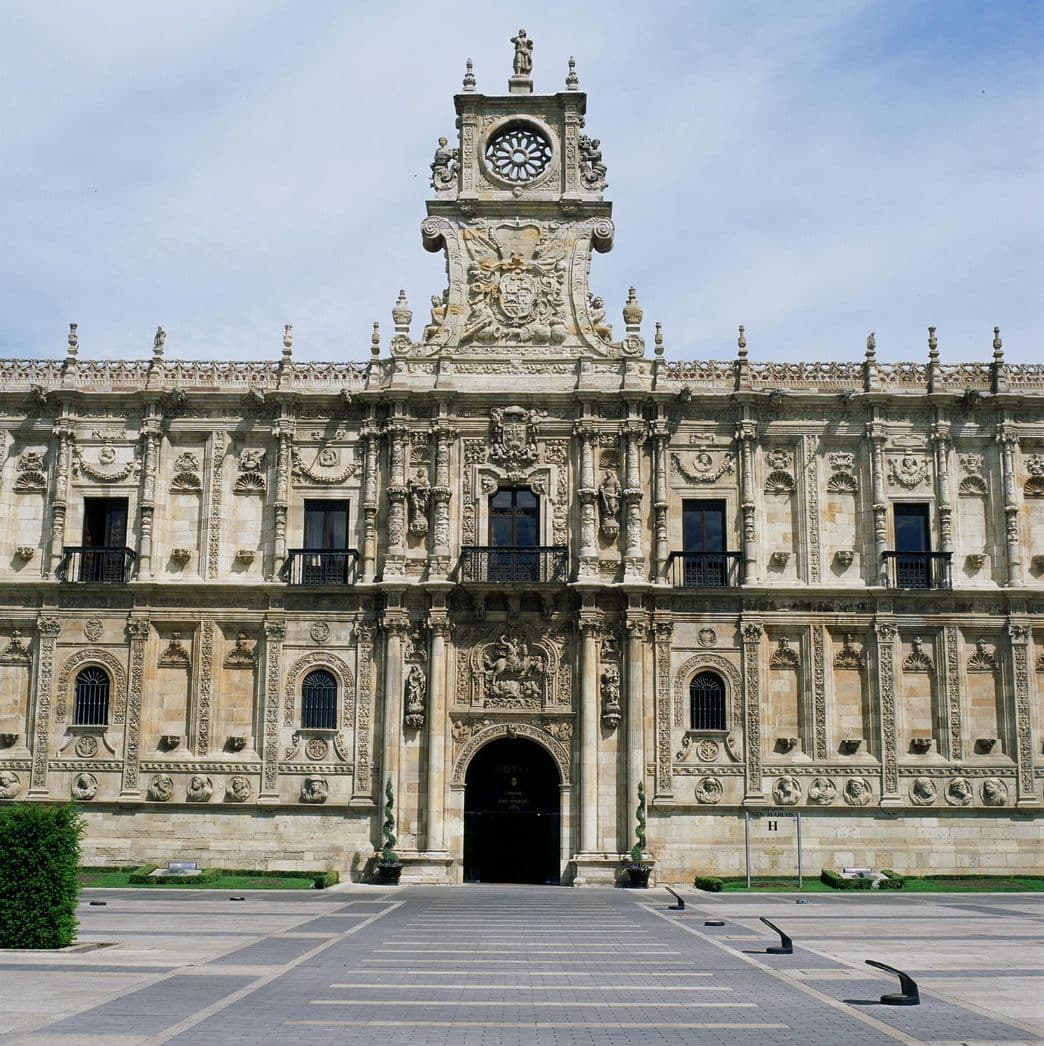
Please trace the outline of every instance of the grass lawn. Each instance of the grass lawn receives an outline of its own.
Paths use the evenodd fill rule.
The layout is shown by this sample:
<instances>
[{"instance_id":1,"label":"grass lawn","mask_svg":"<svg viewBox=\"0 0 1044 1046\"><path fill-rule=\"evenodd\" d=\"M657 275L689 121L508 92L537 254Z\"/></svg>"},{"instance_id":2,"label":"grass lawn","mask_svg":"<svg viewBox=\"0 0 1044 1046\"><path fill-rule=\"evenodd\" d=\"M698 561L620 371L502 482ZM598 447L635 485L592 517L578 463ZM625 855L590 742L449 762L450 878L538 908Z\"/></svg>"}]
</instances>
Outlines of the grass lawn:
<instances>
[{"instance_id":1,"label":"grass lawn","mask_svg":"<svg viewBox=\"0 0 1044 1046\"><path fill-rule=\"evenodd\" d=\"M148 884L147 888L238 890L256 890L287 889L308 890L313 889L312 878L255 876L247 875L225 875L211 881L197 884L189 880L169 887L164 883ZM79 878L82 886L89 887L139 888L138 884L133 884L128 881L133 869L104 871L81 871Z\"/></svg>"},{"instance_id":2,"label":"grass lawn","mask_svg":"<svg viewBox=\"0 0 1044 1046\"><path fill-rule=\"evenodd\" d=\"M885 890L872 891L876 896L905 892L991 892L1044 891L1044 877L1022 876L956 876L950 877L943 876L930 878L906 878L904 887L899 891ZM796 877L752 877L750 892L799 892ZM827 893L842 896L865 896L869 891L846 891L836 890L823 883L815 876L806 876L800 893ZM748 892L745 878L724 878L723 892Z\"/></svg>"},{"instance_id":3,"label":"grass lawn","mask_svg":"<svg viewBox=\"0 0 1044 1046\"><path fill-rule=\"evenodd\" d=\"M760 877L752 876L750 892L766 891L773 892L798 892L797 877ZM800 892L834 892L815 876L805 876ZM725 878L723 888L723 892L747 892L746 878Z\"/></svg>"}]
</instances>

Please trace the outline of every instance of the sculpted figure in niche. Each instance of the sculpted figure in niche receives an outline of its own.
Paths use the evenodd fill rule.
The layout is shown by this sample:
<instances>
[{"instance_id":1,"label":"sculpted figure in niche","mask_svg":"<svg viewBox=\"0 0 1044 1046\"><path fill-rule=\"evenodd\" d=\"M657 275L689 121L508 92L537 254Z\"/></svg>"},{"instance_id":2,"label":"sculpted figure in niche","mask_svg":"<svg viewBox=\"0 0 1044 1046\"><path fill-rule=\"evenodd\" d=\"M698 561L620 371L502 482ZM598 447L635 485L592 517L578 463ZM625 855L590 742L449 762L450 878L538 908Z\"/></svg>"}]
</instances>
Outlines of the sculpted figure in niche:
<instances>
[{"instance_id":1,"label":"sculpted figure in niche","mask_svg":"<svg viewBox=\"0 0 1044 1046\"><path fill-rule=\"evenodd\" d=\"M826 778L815 778L809 787L808 796L810 802L825 805L833 803L837 796L837 787L833 780Z\"/></svg>"},{"instance_id":2,"label":"sculpted figure in niche","mask_svg":"<svg viewBox=\"0 0 1044 1046\"><path fill-rule=\"evenodd\" d=\"M17 773L5 770L0 772L0 799L15 799L20 792L21 788L20 778Z\"/></svg>"},{"instance_id":3,"label":"sculpted figure in niche","mask_svg":"<svg viewBox=\"0 0 1044 1046\"><path fill-rule=\"evenodd\" d=\"M621 487L619 481L614 473L606 470L604 478L599 488L600 528L602 535L609 540L615 538L619 532L619 518L621 498Z\"/></svg>"},{"instance_id":4,"label":"sculpted figure in niche","mask_svg":"<svg viewBox=\"0 0 1044 1046\"><path fill-rule=\"evenodd\" d=\"M533 42L529 39L525 30L520 28L517 36L513 37L511 41L515 47L515 53L513 61L513 70L515 75L521 77L529 77L532 73L532 62Z\"/></svg>"},{"instance_id":5,"label":"sculpted figure in niche","mask_svg":"<svg viewBox=\"0 0 1044 1046\"><path fill-rule=\"evenodd\" d=\"M409 528L410 533L417 535L425 535L428 530L428 513L431 491L430 485L425 469L421 468L416 471L415 477L408 481Z\"/></svg>"},{"instance_id":6,"label":"sculpted figure in niche","mask_svg":"<svg viewBox=\"0 0 1044 1046\"><path fill-rule=\"evenodd\" d=\"M779 805L793 805L797 803L801 795L799 782L793 776L784 776L777 779L773 792L774 801Z\"/></svg>"},{"instance_id":7,"label":"sculpted figure in niche","mask_svg":"<svg viewBox=\"0 0 1044 1046\"><path fill-rule=\"evenodd\" d=\"M539 698L541 691L539 679L545 673L541 655L530 655L527 642L520 638L509 638L502 633L494 651L487 651L483 658L489 693L494 696L506 698Z\"/></svg>"},{"instance_id":8,"label":"sculpted figure in niche","mask_svg":"<svg viewBox=\"0 0 1044 1046\"><path fill-rule=\"evenodd\" d=\"M431 186L437 190L451 188L455 180L458 166L459 150L449 146L446 137L439 137L431 168Z\"/></svg>"},{"instance_id":9,"label":"sculpted figure in niche","mask_svg":"<svg viewBox=\"0 0 1044 1046\"><path fill-rule=\"evenodd\" d=\"M602 720L606 727L613 729L619 724L622 714L620 696L620 678L619 667L613 662L604 663L601 673Z\"/></svg>"},{"instance_id":10,"label":"sculpted figure in niche","mask_svg":"<svg viewBox=\"0 0 1044 1046\"><path fill-rule=\"evenodd\" d=\"M588 297L589 301L588 310L595 335L604 341L611 341L613 336L612 326L606 320L606 309L604 301L601 297L595 296L589 293Z\"/></svg>"},{"instance_id":11,"label":"sculpted figure in niche","mask_svg":"<svg viewBox=\"0 0 1044 1046\"><path fill-rule=\"evenodd\" d=\"M915 779L911 787L910 792L911 800L917 805L929 805L933 803L937 796L937 790L935 784L930 778L922 776Z\"/></svg>"},{"instance_id":12,"label":"sculpted figure in niche","mask_svg":"<svg viewBox=\"0 0 1044 1046\"><path fill-rule=\"evenodd\" d=\"M409 728L418 729L424 724L424 712L427 683L424 671L415 663L409 671L405 683L405 723Z\"/></svg>"},{"instance_id":13,"label":"sculpted figure in niche","mask_svg":"<svg viewBox=\"0 0 1044 1046\"><path fill-rule=\"evenodd\" d=\"M168 801L172 798L174 790L174 785L171 776L164 774L162 775L157 775L153 778L148 791L148 795L151 800L159 802L164 802Z\"/></svg>"},{"instance_id":14,"label":"sculpted figure in niche","mask_svg":"<svg viewBox=\"0 0 1044 1046\"><path fill-rule=\"evenodd\" d=\"M187 800L194 802L205 802L209 800L213 793L213 783L209 777L202 775L193 775L190 780L187 789Z\"/></svg>"},{"instance_id":15,"label":"sculpted figure in niche","mask_svg":"<svg viewBox=\"0 0 1044 1046\"><path fill-rule=\"evenodd\" d=\"M578 145L581 159L580 172L581 180L587 188L592 189L605 188L607 168L603 161L599 139L592 139L585 135L580 135Z\"/></svg>"},{"instance_id":16,"label":"sculpted figure in niche","mask_svg":"<svg viewBox=\"0 0 1044 1046\"><path fill-rule=\"evenodd\" d=\"M426 342L431 340L437 335L445 320L448 307L448 287L440 296L436 295L431 297L431 318L423 333L423 340Z\"/></svg>"},{"instance_id":17,"label":"sculpted figure in niche","mask_svg":"<svg viewBox=\"0 0 1044 1046\"><path fill-rule=\"evenodd\" d=\"M849 779L844 788L844 797L847 804L855 806L864 806L868 804L872 795L872 788L865 778L858 777Z\"/></svg>"}]
</instances>

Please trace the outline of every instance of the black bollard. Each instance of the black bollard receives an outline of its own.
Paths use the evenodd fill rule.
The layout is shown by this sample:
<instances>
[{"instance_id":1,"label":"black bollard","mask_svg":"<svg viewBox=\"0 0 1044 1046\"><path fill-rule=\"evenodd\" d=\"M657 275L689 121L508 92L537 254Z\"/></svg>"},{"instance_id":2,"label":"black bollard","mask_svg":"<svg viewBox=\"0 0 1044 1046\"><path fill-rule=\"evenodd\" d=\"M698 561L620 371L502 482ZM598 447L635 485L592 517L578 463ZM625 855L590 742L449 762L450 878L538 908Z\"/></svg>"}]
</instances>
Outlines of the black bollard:
<instances>
[{"instance_id":1,"label":"black bollard","mask_svg":"<svg viewBox=\"0 0 1044 1046\"><path fill-rule=\"evenodd\" d=\"M707 920L704 922L704 926L711 927L722 927L726 924L724 920L717 920L713 919L711 920Z\"/></svg>"},{"instance_id":2,"label":"black bollard","mask_svg":"<svg viewBox=\"0 0 1044 1046\"><path fill-rule=\"evenodd\" d=\"M780 936L782 943L778 946L771 946L766 949L766 954L793 954L793 946L791 938L774 924L764 917L760 917L760 921L768 926Z\"/></svg>"},{"instance_id":3,"label":"black bollard","mask_svg":"<svg viewBox=\"0 0 1044 1046\"><path fill-rule=\"evenodd\" d=\"M90 906L107 906L107 902L98 900L92 900L88 902Z\"/></svg>"},{"instance_id":4,"label":"black bollard","mask_svg":"<svg viewBox=\"0 0 1044 1046\"><path fill-rule=\"evenodd\" d=\"M900 1006L919 1005L920 1001L918 987L915 981L906 973L886 964L872 960L865 960L866 964L896 975L899 979L901 991L897 993L891 993L883 994L880 998L881 1004Z\"/></svg>"},{"instance_id":5,"label":"black bollard","mask_svg":"<svg viewBox=\"0 0 1044 1046\"><path fill-rule=\"evenodd\" d=\"M676 891L669 887L664 888L676 899L677 904L669 906L667 910L678 911L685 911L685 902Z\"/></svg>"},{"instance_id":6,"label":"black bollard","mask_svg":"<svg viewBox=\"0 0 1044 1046\"><path fill-rule=\"evenodd\" d=\"M230 896L228 900L235 902L245 901L246 898L243 896Z\"/></svg>"}]
</instances>

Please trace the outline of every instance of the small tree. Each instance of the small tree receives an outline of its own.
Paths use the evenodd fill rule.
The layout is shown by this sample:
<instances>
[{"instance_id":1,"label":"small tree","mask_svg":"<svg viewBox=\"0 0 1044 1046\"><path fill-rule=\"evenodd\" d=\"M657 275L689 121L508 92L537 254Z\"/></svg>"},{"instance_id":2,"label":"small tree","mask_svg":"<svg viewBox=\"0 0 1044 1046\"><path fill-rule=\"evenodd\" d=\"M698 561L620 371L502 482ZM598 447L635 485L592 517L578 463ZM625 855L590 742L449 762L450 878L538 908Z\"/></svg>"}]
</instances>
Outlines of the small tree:
<instances>
[{"instance_id":1,"label":"small tree","mask_svg":"<svg viewBox=\"0 0 1044 1046\"><path fill-rule=\"evenodd\" d=\"M630 852L630 867L645 870L648 866L644 861L642 856L647 847L646 826L646 799L644 782L638 782L638 804L635 811L636 821L636 841Z\"/></svg>"},{"instance_id":2,"label":"small tree","mask_svg":"<svg viewBox=\"0 0 1044 1046\"><path fill-rule=\"evenodd\" d=\"M65 947L76 938L78 927L76 910L80 888L78 877L81 837L86 828L84 822L71 805L57 806L16 802L0 809L0 948L46 949Z\"/></svg>"},{"instance_id":3,"label":"small tree","mask_svg":"<svg viewBox=\"0 0 1044 1046\"><path fill-rule=\"evenodd\" d=\"M389 776L385 790L386 801L384 808L384 819L382 827L383 837L383 845L381 853L380 864L387 866L397 866L399 861L394 849L397 841L395 836L394 799L392 781Z\"/></svg>"}]
</instances>

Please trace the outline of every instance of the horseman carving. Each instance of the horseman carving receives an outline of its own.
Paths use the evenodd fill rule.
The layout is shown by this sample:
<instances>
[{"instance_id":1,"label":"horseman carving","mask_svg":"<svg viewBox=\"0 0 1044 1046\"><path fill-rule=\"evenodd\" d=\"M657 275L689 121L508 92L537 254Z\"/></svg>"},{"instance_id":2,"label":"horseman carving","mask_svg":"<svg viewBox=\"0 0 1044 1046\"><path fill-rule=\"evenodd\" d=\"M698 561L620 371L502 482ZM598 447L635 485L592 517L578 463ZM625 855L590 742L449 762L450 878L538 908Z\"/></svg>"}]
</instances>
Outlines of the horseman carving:
<instances>
[{"instance_id":1,"label":"horseman carving","mask_svg":"<svg viewBox=\"0 0 1044 1046\"><path fill-rule=\"evenodd\" d=\"M485 682L486 701L493 699L498 703L515 703L530 705L539 703L543 697L546 681L547 667L544 654L538 650L531 654L527 641L521 637L501 634L496 643L486 650L481 661Z\"/></svg>"}]
</instances>

